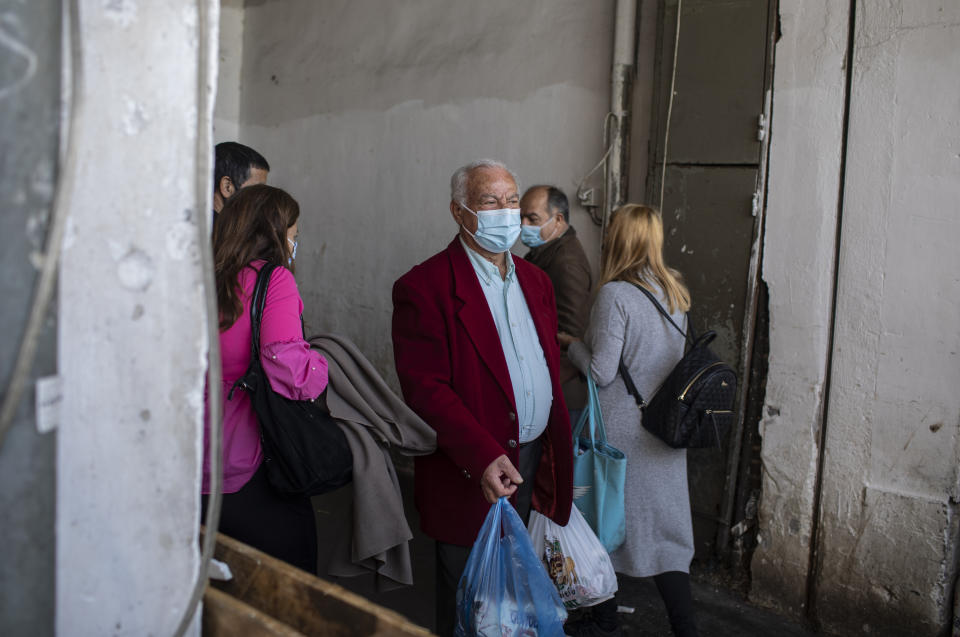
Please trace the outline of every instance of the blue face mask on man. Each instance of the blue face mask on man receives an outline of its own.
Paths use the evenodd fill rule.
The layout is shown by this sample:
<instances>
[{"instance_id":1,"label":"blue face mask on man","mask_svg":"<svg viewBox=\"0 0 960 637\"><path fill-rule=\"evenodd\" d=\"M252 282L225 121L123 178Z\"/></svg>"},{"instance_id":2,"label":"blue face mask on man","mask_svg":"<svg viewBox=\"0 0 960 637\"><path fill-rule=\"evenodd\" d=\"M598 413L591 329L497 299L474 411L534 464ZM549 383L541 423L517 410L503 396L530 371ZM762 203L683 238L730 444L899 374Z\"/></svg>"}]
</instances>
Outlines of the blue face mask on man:
<instances>
[{"instance_id":1,"label":"blue face mask on man","mask_svg":"<svg viewBox=\"0 0 960 637\"><path fill-rule=\"evenodd\" d=\"M492 253L502 253L507 251L516 241L521 232L520 208L506 208L494 210L482 210L475 212L460 202L460 206L478 218L478 225L476 233L472 233L464 228L477 242L484 249Z\"/></svg>"},{"instance_id":2,"label":"blue face mask on man","mask_svg":"<svg viewBox=\"0 0 960 637\"><path fill-rule=\"evenodd\" d=\"M530 248L534 248L544 244L548 241L542 237L542 230L557 219L555 215L540 226L530 225L523 225L521 230L520 239L523 244Z\"/></svg>"}]
</instances>

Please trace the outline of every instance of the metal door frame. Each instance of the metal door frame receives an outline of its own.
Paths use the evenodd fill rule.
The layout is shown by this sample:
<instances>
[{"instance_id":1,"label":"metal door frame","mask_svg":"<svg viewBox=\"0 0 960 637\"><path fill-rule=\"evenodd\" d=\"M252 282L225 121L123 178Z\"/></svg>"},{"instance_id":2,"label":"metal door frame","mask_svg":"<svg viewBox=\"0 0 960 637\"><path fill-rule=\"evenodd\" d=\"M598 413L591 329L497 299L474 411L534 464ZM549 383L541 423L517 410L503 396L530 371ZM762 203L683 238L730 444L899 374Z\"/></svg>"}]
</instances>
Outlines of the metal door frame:
<instances>
[{"instance_id":1,"label":"metal door frame","mask_svg":"<svg viewBox=\"0 0 960 637\"><path fill-rule=\"evenodd\" d=\"M740 478L740 466L744 452L742 447L754 352L754 343L757 320L766 208L766 199L775 47L778 32L779 0L767 0L766 41L763 77L763 99L757 125L757 132L760 143L757 176L752 205L754 223L747 277L747 293L745 301L741 339L742 344L739 363L742 374L737 410L737 419L728 441L725 483L722 495L720 517L700 512L701 517L708 517L718 523L714 550L716 555L725 556L730 552L730 539ZM658 159L663 143L661 103L660 99L665 57L663 56L667 27L665 23L666 0L658 0L657 19L658 23L655 49L657 57L652 78L654 91L650 127L653 132L649 146L646 191L648 200L654 200L652 195L660 189L660 163ZM665 155L661 161L669 161Z\"/></svg>"}]
</instances>

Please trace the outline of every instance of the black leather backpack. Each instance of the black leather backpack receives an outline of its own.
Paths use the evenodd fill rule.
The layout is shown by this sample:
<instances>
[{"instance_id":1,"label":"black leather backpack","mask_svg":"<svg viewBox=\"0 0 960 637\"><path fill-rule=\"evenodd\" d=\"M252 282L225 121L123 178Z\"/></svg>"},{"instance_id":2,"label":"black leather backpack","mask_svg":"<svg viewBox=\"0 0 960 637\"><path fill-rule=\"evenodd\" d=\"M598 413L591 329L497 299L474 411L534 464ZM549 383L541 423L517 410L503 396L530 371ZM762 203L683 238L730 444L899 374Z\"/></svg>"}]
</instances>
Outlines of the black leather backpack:
<instances>
[{"instance_id":1,"label":"black leather backpack","mask_svg":"<svg viewBox=\"0 0 960 637\"><path fill-rule=\"evenodd\" d=\"M684 355L649 401L644 400L635 385L621 357L619 369L628 391L635 399L642 412L642 425L672 448L697 448L720 447L722 439L733 423L735 414L733 410L737 383L735 371L716 356L708 346L716 338L716 333L710 330L696 338L688 319L688 331L684 332L674 321L651 292L639 285L633 284L647 296L659 311L684 337L690 344Z\"/></svg>"}]
</instances>

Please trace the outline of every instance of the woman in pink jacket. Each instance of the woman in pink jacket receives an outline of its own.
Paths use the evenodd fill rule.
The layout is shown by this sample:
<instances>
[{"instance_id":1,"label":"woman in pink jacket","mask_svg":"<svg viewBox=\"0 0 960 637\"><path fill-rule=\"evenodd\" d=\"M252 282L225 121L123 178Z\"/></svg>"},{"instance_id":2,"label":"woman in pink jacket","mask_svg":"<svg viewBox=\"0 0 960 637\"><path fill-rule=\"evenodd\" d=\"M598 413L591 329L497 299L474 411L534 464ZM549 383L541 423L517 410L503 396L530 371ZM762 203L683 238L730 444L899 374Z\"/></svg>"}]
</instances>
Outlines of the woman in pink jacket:
<instances>
[{"instance_id":1,"label":"woman in pink jacket","mask_svg":"<svg viewBox=\"0 0 960 637\"><path fill-rule=\"evenodd\" d=\"M237 391L228 399L232 385L248 370L251 353L250 301L259 269L266 263L281 265L272 272L262 317L260 359L273 391L293 400L317 399L327 386L327 363L303 338L301 318L303 306L293 274L297 243L299 205L286 191L262 184L244 188L231 198L219 215L213 231L215 273L220 323L220 342L223 374L222 385L213 397L223 401L223 498L219 531L314 574L318 563L314 514L308 497L290 498L275 492L266 480L258 421L246 391ZM209 493L209 450L205 450L202 493ZM208 499L202 496L204 515Z\"/></svg>"}]
</instances>

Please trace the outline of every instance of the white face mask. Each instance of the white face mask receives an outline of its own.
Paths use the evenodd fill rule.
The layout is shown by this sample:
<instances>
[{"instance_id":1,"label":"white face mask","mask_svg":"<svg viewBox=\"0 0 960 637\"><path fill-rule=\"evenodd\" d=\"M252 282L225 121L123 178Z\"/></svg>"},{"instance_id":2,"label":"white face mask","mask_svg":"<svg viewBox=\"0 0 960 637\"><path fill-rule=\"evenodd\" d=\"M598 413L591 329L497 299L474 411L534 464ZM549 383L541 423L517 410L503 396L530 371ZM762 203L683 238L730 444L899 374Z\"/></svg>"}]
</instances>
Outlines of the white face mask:
<instances>
[{"instance_id":1,"label":"white face mask","mask_svg":"<svg viewBox=\"0 0 960 637\"><path fill-rule=\"evenodd\" d=\"M291 253L289 258L288 256L288 265L292 264L293 260L295 260L298 245L298 241L290 240L292 239L287 238L288 243L290 243L292 247Z\"/></svg>"},{"instance_id":2,"label":"white face mask","mask_svg":"<svg viewBox=\"0 0 960 637\"><path fill-rule=\"evenodd\" d=\"M478 218L478 228L475 234L464 228L477 242L484 249L492 253L502 253L508 251L516 241L521 231L520 208L506 208L494 210L483 210L475 212L461 202L460 206Z\"/></svg>"}]
</instances>

